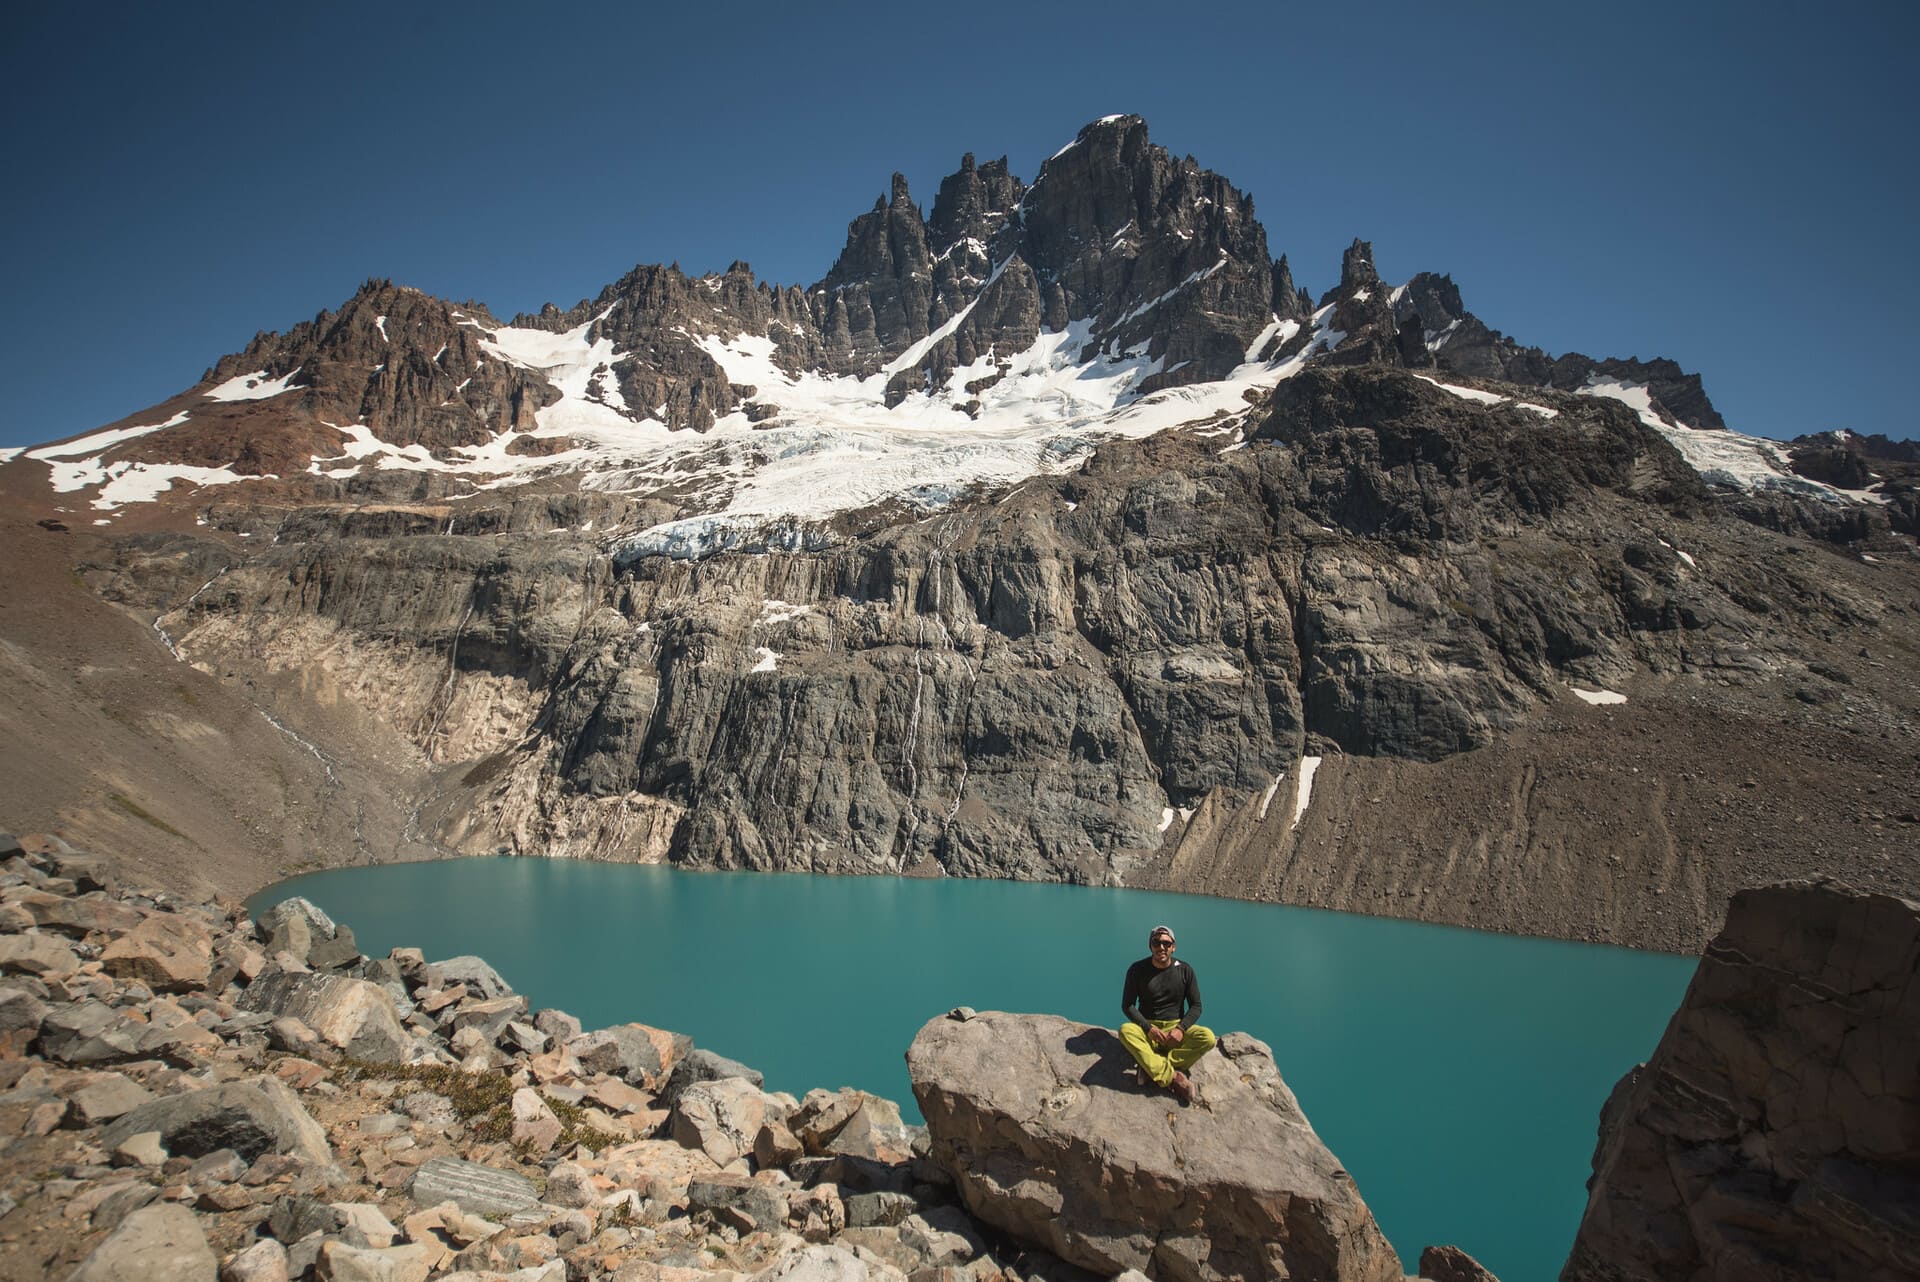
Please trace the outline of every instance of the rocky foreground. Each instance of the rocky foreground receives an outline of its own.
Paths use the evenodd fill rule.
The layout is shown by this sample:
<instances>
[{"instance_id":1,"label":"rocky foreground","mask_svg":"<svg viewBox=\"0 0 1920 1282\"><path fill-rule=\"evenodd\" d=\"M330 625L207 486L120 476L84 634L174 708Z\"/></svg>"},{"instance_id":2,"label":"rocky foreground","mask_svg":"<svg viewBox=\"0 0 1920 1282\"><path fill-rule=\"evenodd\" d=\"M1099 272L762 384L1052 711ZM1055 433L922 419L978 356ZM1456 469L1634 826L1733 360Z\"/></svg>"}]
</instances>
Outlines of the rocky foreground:
<instances>
[{"instance_id":1,"label":"rocky foreground","mask_svg":"<svg viewBox=\"0 0 1920 1282\"><path fill-rule=\"evenodd\" d=\"M479 957L428 962L417 949L366 958L349 930L298 898L252 921L238 905L118 888L106 862L51 838L0 839L0 1281L413 1282L695 1282L743 1278L838 1282L1078 1282L1143 1266L1165 1281L1263 1277L1384 1282L1402 1271L1351 1182L1312 1132L1261 1043L1233 1034L1196 1076L1202 1103L1186 1113L1122 1075L1112 1033L1036 1015L934 1020L913 1047L916 1083L935 1130L903 1124L897 1104L856 1090L767 1093L757 1072L640 1023L589 1031L561 1010L535 1010ZM986 1187L1052 1142L1081 1150L1047 1190L1059 1224L1005 1215ZM965 1047L998 1034L1042 1049L988 1073ZM979 1130L983 1110L1039 1092L1045 1117L1002 1113L999 1144ZM1065 1065L1096 1074L1063 1096L1049 1070ZM1105 1150L1107 1127L1138 1128L1138 1145ZM1031 1203L1040 1173L1030 1164L1012 1192ZM1089 1225L1132 1223L1102 1249ZM1203 1169L1184 1169L1192 1150L1220 1155Z\"/></svg>"},{"instance_id":2,"label":"rocky foreground","mask_svg":"<svg viewBox=\"0 0 1920 1282\"><path fill-rule=\"evenodd\" d=\"M535 1010L479 957L428 962L417 949L365 957L348 929L298 898L251 920L240 905L119 887L108 862L49 837L0 838L0 1281L149 1282L1005 1282L1221 1282L1239 1278L1390 1282L1402 1269L1347 1173L1319 1140L1261 1042L1233 1033L1196 1070L1193 1108L1136 1083L1112 1032L1047 1016L959 1011L928 1021L907 1053L926 1128L904 1125L897 1105L854 1089L772 1094L753 1070L638 1022L590 1031L561 1010ZM1563 1276L1573 1282L1686 1279L1917 1279L1920 1265L1920 903L1803 883L1741 894L1653 1059L1623 1081L1605 1107L1587 1214ZM1492 1276L1456 1247L1427 1247L1419 1275L1435 1282L1486 1282Z\"/></svg>"}]
</instances>

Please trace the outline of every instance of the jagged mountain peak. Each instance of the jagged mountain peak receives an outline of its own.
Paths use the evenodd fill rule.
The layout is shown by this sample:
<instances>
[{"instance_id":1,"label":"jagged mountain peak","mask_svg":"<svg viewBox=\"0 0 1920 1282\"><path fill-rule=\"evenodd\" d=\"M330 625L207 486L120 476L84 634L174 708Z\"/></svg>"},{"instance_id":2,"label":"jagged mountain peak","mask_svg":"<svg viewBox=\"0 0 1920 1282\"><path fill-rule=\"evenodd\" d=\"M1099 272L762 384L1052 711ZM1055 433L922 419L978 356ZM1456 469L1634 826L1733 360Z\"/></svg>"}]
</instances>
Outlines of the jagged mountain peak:
<instances>
[{"instance_id":1,"label":"jagged mountain peak","mask_svg":"<svg viewBox=\"0 0 1920 1282\"><path fill-rule=\"evenodd\" d=\"M338 308L219 361L199 387L58 452L30 451L27 457L59 462L58 486L97 486L102 511L184 480L201 486L264 475L317 492L368 485L375 470L429 475L435 487L587 485L658 497L675 530L661 546L711 549L713 523L813 522L885 501L937 507L969 489L1071 464L1100 432L1134 435L1244 410L1248 399L1309 365L1389 365L1424 371L1478 395L1491 383L1624 399L1651 430L1675 434L1724 483L1814 487L1750 444L1736 466L1709 459L1688 429L1723 427L1698 379L1672 362L1555 357L1507 338L1468 314L1451 277L1423 272L1394 290L1382 285L1369 243L1355 238L1342 257L1340 284L1315 309L1284 254L1272 259L1251 197L1218 174L1153 142L1141 116L1116 114L1089 123L1026 184L1006 161L963 155L924 215L899 172L874 208L854 218L829 274L806 289L759 282L745 261L696 279L675 265L639 264L590 299L501 322L477 304L453 304L375 277Z\"/></svg>"}]
</instances>

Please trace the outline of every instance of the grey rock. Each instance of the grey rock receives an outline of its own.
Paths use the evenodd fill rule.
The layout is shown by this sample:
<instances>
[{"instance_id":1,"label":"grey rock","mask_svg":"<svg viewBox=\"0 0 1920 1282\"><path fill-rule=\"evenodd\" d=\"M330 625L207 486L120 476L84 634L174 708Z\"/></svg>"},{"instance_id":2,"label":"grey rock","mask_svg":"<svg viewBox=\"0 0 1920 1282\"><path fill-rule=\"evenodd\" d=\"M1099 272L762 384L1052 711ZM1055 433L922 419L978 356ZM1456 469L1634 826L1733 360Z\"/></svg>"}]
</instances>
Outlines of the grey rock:
<instances>
[{"instance_id":1,"label":"grey rock","mask_svg":"<svg viewBox=\"0 0 1920 1282\"><path fill-rule=\"evenodd\" d=\"M871 1265L847 1248L833 1244L814 1244L782 1257L751 1277L751 1282L894 1282L901 1277L898 1270L888 1266Z\"/></svg>"},{"instance_id":2,"label":"grey rock","mask_svg":"<svg viewBox=\"0 0 1920 1282\"><path fill-rule=\"evenodd\" d=\"M526 1012L526 998L516 995L488 999L470 997L460 1002L445 1022L450 1032L471 1029L477 1031L485 1043L496 1043L509 1024L521 1018Z\"/></svg>"},{"instance_id":3,"label":"grey rock","mask_svg":"<svg viewBox=\"0 0 1920 1282\"><path fill-rule=\"evenodd\" d=\"M129 1184L102 1200L93 1213L90 1223L93 1228L110 1232L121 1224L128 1215L154 1202L159 1197L160 1189L144 1181Z\"/></svg>"},{"instance_id":4,"label":"grey rock","mask_svg":"<svg viewBox=\"0 0 1920 1282\"><path fill-rule=\"evenodd\" d=\"M949 1171L973 1217L1108 1277L1132 1267L1159 1279L1201 1282L1244 1276L1283 1276L1401 1282L1400 1264L1347 1175L1308 1124L1261 1042L1233 1033L1191 1072L1202 1107L1171 1108L1163 1094L1138 1090L1126 1072L1131 1061L1112 1032L1053 1017L986 1012L962 1024L939 1016L923 1026L908 1052L909 1073L932 1140L932 1159Z\"/></svg>"},{"instance_id":5,"label":"grey rock","mask_svg":"<svg viewBox=\"0 0 1920 1282\"><path fill-rule=\"evenodd\" d=\"M261 975L246 989L239 1002L243 1009L296 1018L331 1045L353 1057L379 1063L404 1063L414 1043L401 1025L390 994L378 984L343 976L272 970Z\"/></svg>"},{"instance_id":6,"label":"grey rock","mask_svg":"<svg viewBox=\"0 0 1920 1282\"><path fill-rule=\"evenodd\" d=\"M141 1040L148 1027L127 1019L117 1011L101 1002L89 1000L51 1008L42 1022L38 1042L41 1052L48 1058L75 1065L95 1065L136 1059L142 1057Z\"/></svg>"},{"instance_id":7,"label":"grey rock","mask_svg":"<svg viewBox=\"0 0 1920 1282\"><path fill-rule=\"evenodd\" d=\"M290 1154L308 1162L329 1166L333 1159L323 1130L304 1109L296 1095L277 1078L263 1077L156 1099L123 1115L103 1131L100 1143L110 1150L137 1133L159 1131L169 1152L176 1156L201 1156L228 1147L250 1160L268 1152Z\"/></svg>"},{"instance_id":8,"label":"grey rock","mask_svg":"<svg viewBox=\"0 0 1920 1282\"><path fill-rule=\"evenodd\" d=\"M764 1078L760 1072L736 1061L701 1047L691 1047L675 1061L664 1088L659 1093L660 1106L669 1108L685 1088L697 1082L737 1078L746 1079L756 1088L764 1086Z\"/></svg>"},{"instance_id":9,"label":"grey rock","mask_svg":"<svg viewBox=\"0 0 1920 1282\"><path fill-rule=\"evenodd\" d=\"M695 1083L686 1088L676 1100L667 1123L673 1139L684 1147L700 1150L722 1167L753 1151L754 1139L765 1122L785 1120L789 1105L742 1078L729 1078Z\"/></svg>"},{"instance_id":10,"label":"grey rock","mask_svg":"<svg viewBox=\"0 0 1920 1282\"><path fill-rule=\"evenodd\" d=\"M500 1045L511 1051L532 1055L543 1054L547 1049L551 1038L531 1025L511 1019L500 1031L497 1040Z\"/></svg>"},{"instance_id":11,"label":"grey rock","mask_svg":"<svg viewBox=\"0 0 1920 1282\"><path fill-rule=\"evenodd\" d=\"M1684 1276L1879 1280L1913 1276L1920 1254L1920 1182L1912 1173L1910 1140L1920 1129L1920 903L1828 883L1794 883L1739 892L1653 1056L1619 1083L1603 1110L1585 1214L1562 1276L1567 1282L1644 1282Z\"/></svg>"},{"instance_id":12,"label":"grey rock","mask_svg":"<svg viewBox=\"0 0 1920 1282\"><path fill-rule=\"evenodd\" d=\"M343 925L337 927L332 937L325 939L315 939L311 944L305 959L310 966L322 970L341 970L352 966L361 961L362 957L351 929Z\"/></svg>"},{"instance_id":13,"label":"grey rock","mask_svg":"<svg viewBox=\"0 0 1920 1282\"><path fill-rule=\"evenodd\" d=\"M746 1219L749 1227L745 1229L778 1230L788 1215L788 1198L780 1189L751 1179L723 1174L696 1176L689 1183L687 1194L687 1213L713 1215L729 1209Z\"/></svg>"},{"instance_id":14,"label":"grey rock","mask_svg":"<svg viewBox=\"0 0 1920 1282\"><path fill-rule=\"evenodd\" d=\"M288 1262L286 1249L281 1243L271 1238L262 1238L239 1251L223 1268L220 1275L220 1282L289 1282Z\"/></svg>"},{"instance_id":15,"label":"grey rock","mask_svg":"<svg viewBox=\"0 0 1920 1282\"><path fill-rule=\"evenodd\" d=\"M289 921L297 919L304 923L313 939L331 939L338 928L332 918L322 909L305 898L295 896L272 906L255 920L256 931L262 939L269 939Z\"/></svg>"},{"instance_id":16,"label":"grey rock","mask_svg":"<svg viewBox=\"0 0 1920 1282\"><path fill-rule=\"evenodd\" d=\"M309 1196L288 1193L275 1200L266 1223L269 1232L282 1243L290 1245L315 1234L330 1234L338 1231L341 1224L340 1214L329 1202Z\"/></svg>"},{"instance_id":17,"label":"grey rock","mask_svg":"<svg viewBox=\"0 0 1920 1282\"><path fill-rule=\"evenodd\" d=\"M902 1242L933 1267L943 1267L967 1263L987 1254L987 1244L972 1219L956 1206L937 1206L923 1209L907 1217L898 1225Z\"/></svg>"},{"instance_id":18,"label":"grey rock","mask_svg":"<svg viewBox=\"0 0 1920 1282\"><path fill-rule=\"evenodd\" d=\"M844 1199L848 1227L894 1226L901 1223L920 1209L918 1201L908 1194L891 1192L859 1193Z\"/></svg>"},{"instance_id":19,"label":"grey rock","mask_svg":"<svg viewBox=\"0 0 1920 1282\"><path fill-rule=\"evenodd\" d=\"M23 1054L39 1035L42 1024L50 1009L46 1002L23 986L0 986L0 1049L16 1056Z\"/></svg>"},{"instance_id":20,"label":"grey rock","mask_svg":"<svg viewBox=\"0 0 1920 1282\"><path fill-rule=\"evenodd\" d=\"M175 1204L158 1204L133 1211L81 1264L69 1278L69 1282L214 1282L219 1265L192 1210Z\"/></svg>"},{"instance_id":21,"label":"grey rock","mask_svg":"<svg viewBox=\"0 0 1920 1282\"><path fill-rule=\"evenodd\" d=\"M557 1042L564 1043L582 1034L581 1020L563 1011L550 1008L544 1008L534 1013L532 1020L535 1029Z\"/></svg>"},{"instance_id":22,"label":"grey rock","mask_svg":"<svg viewBox=\"0 0 1920 1282\"><path fill-rule=\"evenodd\" d=\"M248 1160L231 1148L223 1148L205 1154L196 1159L186 1172L186 1179L197 1186L209 1183L223 1184L238 1181L248 1170Z\"/></svg>"},{"instance_id":23,"label":"grey rock","mask_svg":"<svg viewBox=\"0 0 1920 1282\"><path fill-rule=\"evenodd\" d=\"M408 1192L419 1206L430 1208L446 1201L454 1201L465 1211L475 1215L509 1214L531 1208L539 1202L535 1185L513 1172L452 1158L434 1158L423 1164L408 1185Z\"/></svg>"},{"instance_id":24,"label":"grey rock","mask_svg":"<svg viewBox=\"0 0 1920 1282\"><path fill-rule=\"evenodd\" d=\"M447 1126L458 1120L452 1101L446 1096L425 1090L412 1092L396 1101L394 1107L400 1113L418 1122L432 1126Z\"/></svg>"},{"instance_id":25,"label":"grey rock","mask_svg":"<svg viewBox=\"0 0 1920 1282\"><path fill-rule=\"evenodd\" d=\"M33 975L70 974L79 968L79 960L72 949L51 934L33 933L0 936L0 972Z\"/></svg>"},{"instance_id":26,"label":"grey rock","mask_svg":"<svg viewBox=\"0 0 1920 1282\"><path fill-rule=\"evenodd\" d=\"M71 1119L85 1126L103 1125L152 1100L155 1095L144 1087L119 1073L109 1073L100 1075L71 1091L69 1097L72 1106Z\"/></svg>"},{"instance_id":27,"label":"grey rock","mask_svg":"<svg viewBox=\"0 0 1920 1282\"><path fill-rule=\"evenodd\" d=\"M658 1091L692 1044L687 1037L635 1023L628 1023L590 1032L568 1042L567 1047L588 1073L611 1073L642 1089Z\"/></svg>"},{"instance_id":28,"label":"grey rock","mask_svg":"<svg viewBox=\"0 0 1920 1282\"><path fill-rule=\"evenodd\" d=\"M495 999L512 995L514 991L497 972L480 957L469 955L463 955L429 964L443 976L445 984L464 983L471 992L477 992L485 999Z\"/></svg>"}]
</instances>

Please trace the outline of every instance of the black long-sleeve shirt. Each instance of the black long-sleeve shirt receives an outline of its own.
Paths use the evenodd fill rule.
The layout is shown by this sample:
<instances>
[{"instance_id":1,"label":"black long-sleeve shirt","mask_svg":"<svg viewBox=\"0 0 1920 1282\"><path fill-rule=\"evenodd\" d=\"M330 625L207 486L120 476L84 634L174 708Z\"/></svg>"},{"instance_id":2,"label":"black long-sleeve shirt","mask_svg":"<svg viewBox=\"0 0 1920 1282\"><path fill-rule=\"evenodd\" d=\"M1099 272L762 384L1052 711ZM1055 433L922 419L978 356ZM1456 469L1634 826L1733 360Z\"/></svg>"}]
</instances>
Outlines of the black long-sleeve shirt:
<instances>
[{"instance_id":1,"label":"black long-sleeve shirt","mask_svg":"<svg viewBox=\"0 0 1920 1282\"><path fill-rule=\"evenodd\" d=\"M1183 1029L1191 1028L1202 1012L1201 995L1193 969L1177 957L1164 969L1156 968L1150 956L1135 962L1128 969L1123 990L1122 1009L1128 1020L1146 1028L1154 1020L1179 1019Z\"/></svg>"}]
</instances>

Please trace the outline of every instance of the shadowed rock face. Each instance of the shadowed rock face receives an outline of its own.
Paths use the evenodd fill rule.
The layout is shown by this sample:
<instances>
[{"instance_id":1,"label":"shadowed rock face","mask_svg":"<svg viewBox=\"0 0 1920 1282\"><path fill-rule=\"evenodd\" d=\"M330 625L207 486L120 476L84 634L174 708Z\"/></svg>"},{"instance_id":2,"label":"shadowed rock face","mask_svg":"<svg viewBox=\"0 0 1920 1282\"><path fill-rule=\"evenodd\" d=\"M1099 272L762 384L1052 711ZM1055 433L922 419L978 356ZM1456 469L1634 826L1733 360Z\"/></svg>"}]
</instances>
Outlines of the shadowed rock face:
<instances>
[{"instance_id":1,"label":"shadowed rock face","mask_svg":"<svg viewBox=\"0 0 1920 1282\"><path fill-rule=\"evenodd\" d=\"M1104 1276L1135 1268L1166 1282L1285 1277L1301 1282L1399 1282L1400 1265L1348 1176L1310 1127L1262 1042L1232 1033L1192 1071L1197 1103L1183 1109L1165 1092L1136 1085L1125 1072L1132 1062L1112 1032L1050 1016L988 1012L965 1020L939 1016L921 1029L907 1056L916 1098L927 1121L934 1160L952 1176L975 1217Z\"/></svg>"},{"instance_id":2,"label":"shadowed rock face","mask_svg":"<svg viewBox=\"0 0 1920 1282\"><path fill-rule=\"evenodd\" d=\"M1821 883L1800 883L1742 892L1733 901L1724 931L1714 940L1652 1059L1622 1080L1605 1106L1586 1211L1562 1282L1662 1282L1682 1278L1888 1282L1920 1276L1920 903Z\"/></svg>"}]
</instances>

